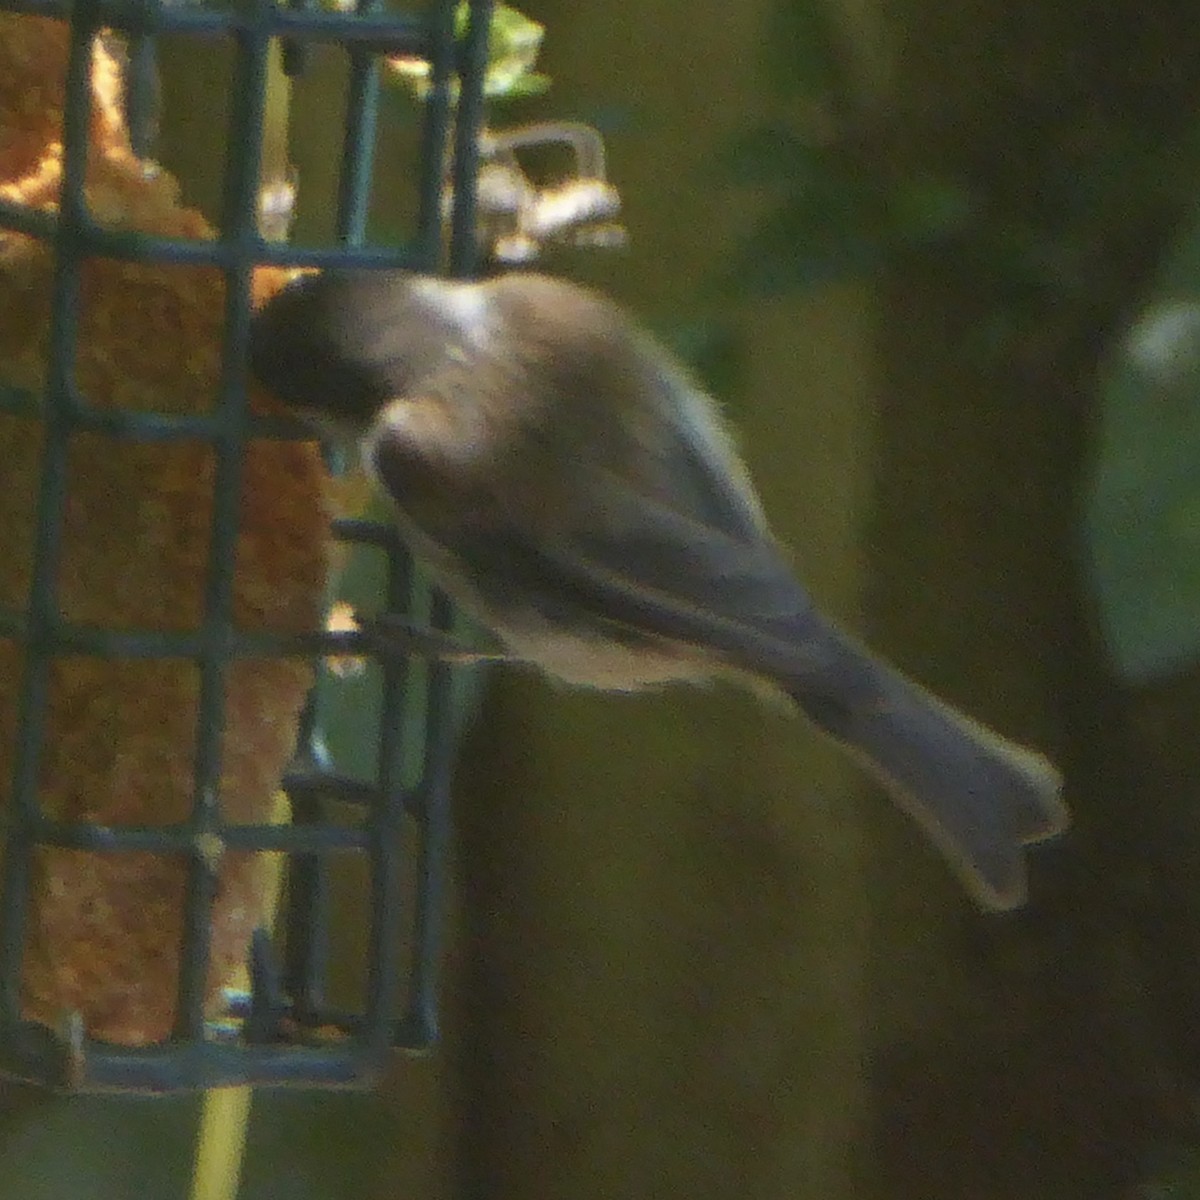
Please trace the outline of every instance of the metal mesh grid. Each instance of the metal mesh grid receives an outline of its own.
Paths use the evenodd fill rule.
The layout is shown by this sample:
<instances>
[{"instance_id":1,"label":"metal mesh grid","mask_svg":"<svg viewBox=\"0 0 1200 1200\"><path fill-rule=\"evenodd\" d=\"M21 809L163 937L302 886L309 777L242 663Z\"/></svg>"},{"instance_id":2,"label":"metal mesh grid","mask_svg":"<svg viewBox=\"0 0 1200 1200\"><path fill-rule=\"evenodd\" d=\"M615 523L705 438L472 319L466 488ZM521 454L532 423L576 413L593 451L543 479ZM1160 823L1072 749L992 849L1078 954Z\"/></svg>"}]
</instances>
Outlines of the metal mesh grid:
<instances>
[{"instance_id":1,"label":"metal mesh grid","mask_svg":"<svg viewBox=\"0 0 1200 1200\"><path fill-rule=\"evenodd\" d=\"M69 20L71 35L63 130L64 174L58 214L0 203L0 226L53 242L55 254L51 337L45 396L0 390L0 409L44 420L44 444L32 587L24 613L0 613L0 637L18 640L25 652L18 726L0 902L0 1073L78 1090L165 1090L239 1084L369 1085L394 1047L425 1048L435 1035L434 973L441 864L446 838L448 780L456 727L449 671L433 663L425 674L425 730L418 771L404 763L400 724L411 671L404 661L384 661L376 777L370 784L336 775L320 753L318 701L311 700L296 761L284 782L294 810L292 825L226 824L218 808L225 669L237 656L316 655L359 646L353 634L276 635L238 631L231 618L242 457L248 439L311 437L288 421L250 415L244 393L250 278L254 265L404 267L433 271L443 264L442 197L448 175L455 197L446 270L464 274L474 266L474 184L491 4L473 0L467 34L456 40L453 3L441 0L420 16L381 13L367 0L356 14L277 8L268 0L243 0L227 11L147 0L0 0L0 10ZM21 971L29 912L32 855L46 845L117 854L138 850L187 856L189 871L175 1029L169 1043L123 1048L90 1040L69 1024L57 1032L21 1018ZM153 444L203 437L213 445L217 463L204 622L193 632L116 631L66 623L56 596L71 439L83 430ZM124 34L130 49L126 100L134 143L144 150L157 34L233 40L236 64L219 237L212 241L186 241L103 228L88 215L83 189L89 127L89 69L92 38L104 27ZM52 660L69 653L131 659L182 658L197 664L201 681L191 817L177 826L102 826L53 821L39 808L37 783ZM220 401L210 414L181 416L91 409L73 381L81 264L86 257L217 266L227 281ZM288 65L295 71L311 41L335 42L349 48L351 68L337 213L338 244L314 248L264 242L256 226L268 53L271 38L284 36ZM215 877L203 848L215 838L226 848L289 856L281 951L264 932L254 938L250 989L236 1036L221 1038L205 1018L205 989ZM432 87L424 110L416 235L404 249L368 245L366 224L379 93L376 54L420 54L432 63ZM326 999L331 855L363 855L369 867L369 955L363 1012L335 1011ZM334 536L387 554L387 606L403 612L416 593L411 563L389 529L364 521L340 521ZM364 813L359 825L327 819L330 800ZM432 598L431 625L448 629L452 617L444 597ZM317 1045L303 1032L333 1026L340 1036ZM416 880L407 896L401 876Z\"/></svg>"}]
</instances>

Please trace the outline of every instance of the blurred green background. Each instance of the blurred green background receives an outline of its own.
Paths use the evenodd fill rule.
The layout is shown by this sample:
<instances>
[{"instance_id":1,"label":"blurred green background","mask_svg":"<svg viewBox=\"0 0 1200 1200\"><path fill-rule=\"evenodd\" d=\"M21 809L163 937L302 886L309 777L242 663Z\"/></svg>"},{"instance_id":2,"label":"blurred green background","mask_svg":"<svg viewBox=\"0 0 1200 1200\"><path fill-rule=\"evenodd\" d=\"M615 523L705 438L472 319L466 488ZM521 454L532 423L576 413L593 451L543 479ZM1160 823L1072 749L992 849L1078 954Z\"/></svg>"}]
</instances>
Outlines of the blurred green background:
<instances>
[{"instance_id":1,"label":"blurred green background","mask_svg":"<svg viewBox=\"0 0 1200 1200\"><path fill-rule=\"evenodd\" d=\"M555 268L606 287L688 354L727 402L774 525L822 606L861 630L914 675L1011 735L1046 748L1065 768L1076 824L1068 840L1035 852L1031 905L1008 918L980 918L914 832L859 773L797 722L726 689L616 698L564 692L518 671L497 673L460 765L441 1048L425 1061L400 1061L380 1096L265 1095L255 1100L243 1197L299 1200L808 1197L824 1200L1200 1200L1200 672L1200 223L1200 8L1190 3L1072 0L639 0L527 0L522 9L547 27L548 95L496 112L496 125L550 115L588 119L604 130L631 240L626 252L557 259ZM0 1197L87 1196L185 1195L194 1101L17 1103L0 1131ZM222 59L167 51L163 158L211 206L223 111ZM331 51L296 95L292 134L303 196L327 193L339 138L341 63ZM407 194L415 125L396 98L381 170L384 194Z\"/></svg>"}]
</instances>

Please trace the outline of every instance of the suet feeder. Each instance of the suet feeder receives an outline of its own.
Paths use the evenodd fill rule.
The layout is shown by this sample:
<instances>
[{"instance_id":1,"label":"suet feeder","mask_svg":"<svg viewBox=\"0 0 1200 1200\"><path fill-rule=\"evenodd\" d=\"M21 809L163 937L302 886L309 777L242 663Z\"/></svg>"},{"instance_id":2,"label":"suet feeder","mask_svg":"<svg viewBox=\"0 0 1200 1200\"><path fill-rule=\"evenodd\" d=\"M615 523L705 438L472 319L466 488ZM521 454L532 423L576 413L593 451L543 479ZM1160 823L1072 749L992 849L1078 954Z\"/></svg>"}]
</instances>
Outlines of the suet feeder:
<instances>
[{"instance_id":1,"label":"suet feeder","mask_svg":"<svg viewBox=\"0 0 1200 1200\"><path fill-rule=\"evenodd\" d=\"M424 588L389 528L359 517L332 518L323 464L311 434L246 385L246 338L251 311L297 267L398 266L463 274L473 267L474 197L490 4L471 3L465 33L444 0L416 14L385 12L366 0L353 11L253 0L220 6L140 0L0 0L0 529L0 797L5 823L0 921L0 1073L79 1091L163 1091L235 1085L369 1086L395 1048L422 1050L435 1035L434 983L439 897L456 708L448 667L390 659L370 664L380 688L372 768L349 770L324 750L323 710L339 686L330 656L370 653L353 631L325 628L329 567L348 544L385 562L382 608L449 629L450 607ZM298 72L313 42L341 45L350 61L335 237L327 246L277 241L279 179L263 168L271 62ZM234 48L220 218L211 223L184 204L172 176L152 165L157 43L166 37ZM377 60L384 55L418 56L429 62L412 234L401 247L372 244L367 226L379 92ZM329 984L337 875L348 863L365 900L366 948L354 1003Z\"/></svg>"}]
</instances>

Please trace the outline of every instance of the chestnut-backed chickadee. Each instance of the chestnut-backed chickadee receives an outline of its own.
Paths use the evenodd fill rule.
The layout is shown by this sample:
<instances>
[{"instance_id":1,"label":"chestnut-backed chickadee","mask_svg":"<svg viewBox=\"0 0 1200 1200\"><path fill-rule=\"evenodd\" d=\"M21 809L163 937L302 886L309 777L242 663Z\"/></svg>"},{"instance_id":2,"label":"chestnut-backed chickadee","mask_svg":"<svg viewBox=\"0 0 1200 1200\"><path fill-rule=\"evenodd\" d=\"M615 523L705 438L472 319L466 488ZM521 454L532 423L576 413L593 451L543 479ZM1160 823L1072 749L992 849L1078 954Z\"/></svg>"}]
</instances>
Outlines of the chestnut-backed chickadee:
<instances>
[{"instance_id":1,"label":"chestnut-backed chickadee","mask_svg":"<svg viewBox=\"0 0 1200 1200\"><path fill-rule=\"evenodd\" d=\"M1022 846L1060 833L1068 823L1058 772L1043 756L1010 743L915 685L819 615L767 526L752 485L711 400L678 363L615 305L586 288L529 272L464 283L397 271L307 275L274 297L255 317L251 337L251 374L283 401L357 443L363 463L393 505L402 536L448 594L496 636L506 658L532 663L565 682L619 690L726 675L767 684L789 697L821 730L856 753L944 854L981 906L1005 910L1022 902L1026 888Z\"/></svg>"}]
</instances>

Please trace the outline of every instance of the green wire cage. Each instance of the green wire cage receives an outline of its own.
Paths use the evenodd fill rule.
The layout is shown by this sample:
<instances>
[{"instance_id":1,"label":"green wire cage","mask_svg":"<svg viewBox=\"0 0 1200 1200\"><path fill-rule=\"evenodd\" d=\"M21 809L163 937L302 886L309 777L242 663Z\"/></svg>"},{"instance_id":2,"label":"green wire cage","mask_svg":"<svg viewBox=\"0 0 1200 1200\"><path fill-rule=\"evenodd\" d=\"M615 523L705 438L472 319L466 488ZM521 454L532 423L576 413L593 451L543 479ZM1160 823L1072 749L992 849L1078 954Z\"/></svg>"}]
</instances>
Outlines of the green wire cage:
<instances>
[{"instance_id":1,"label":"green wire cage","mask_svg":"<svg viewBox=\"0 0 1200 1200\"><path fill-rule=\"evenodd\" d=\"M369 1086L394 1049L425 1049L436 1034L435 987L440 885L447 834L447 798L458 711L447 666L388 659L374 663L381 681L373 769L366 778L334 761L324 746L325 707L339 685L329 679L311 695L297 734L297 751L282 781L292 809L288 824L233 823L220 806L227 675L239 658L321 659L333 653L371 654L355 631L272 634L239 630L232 613L240 500L249 439L312 439L289 420L250 411L245 362L255 266L398 267L466 274L475 269L475 191L491 4L473 1L464 33L451 2L440 0L418 14L385 12L366 0L352 13L250 0L219 7L149 0L0 0L0 11L68 23L69 45L63 109L61 186L55 210L0 200L0 230L35 239L53 251L50 332L43 395L12 387L0 391L0 412L40 422L41 444L30 584L24 605L0 613L0 638L19 647L23 668L7 682L16 712L0 903L0 1073L78 1091L164 1091L231 1085ZM56 1027L26 1017L21 993L38 856L49 848L107 856L165 854L187 864L174 1020L170 1036L142 1046L93 1038L70 1011ZM58 592L74 443L84 435L164 449L188 439L209 445L214 464L203 620L190 631L108 628L64 618ZM172 824L108 824L57 817L40 802L51 672L63 656L192 663L198 679L190 816ZM119 34L125 46L123 108L135 154L151 152L157 91L156 45L167 34L204 48L218 38L233 47L234 65L220 220L212 240L163 237L108 227L90 212L84 187L92 132L89 83L94 40L101 31ZM220 389L211 412L182 414L95 407L76 373L81 267L96 259L201 266L221 272L226 296ZM302 72L311 43L336 43L349 57L349 79L333 241L325 246L264 240L259 228L259 195L269 57L274 39L282 39L286 72ZM380 93L377 58L382 54L419 56L431 65L423 111L414 228L402 247L373 244L367 228ZM215 851L285 859L279 918L249 938L248 987L230 997L219 1020L212 1015L210 973ZM366 877L367 957L360 1012L330 1001L331 861L337 855L356 857ZM362 518L336 521L333 538L384 558L387 610L404 613L422 586L390 528ZM425 609L432 628L449 629L452 615L445 599L435 594ZM420 738L403 737L404 714L415 700L422 713Z\"/></svg>"}]
</instances>

